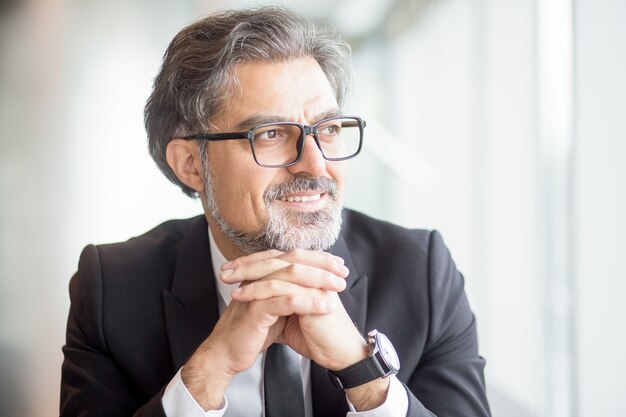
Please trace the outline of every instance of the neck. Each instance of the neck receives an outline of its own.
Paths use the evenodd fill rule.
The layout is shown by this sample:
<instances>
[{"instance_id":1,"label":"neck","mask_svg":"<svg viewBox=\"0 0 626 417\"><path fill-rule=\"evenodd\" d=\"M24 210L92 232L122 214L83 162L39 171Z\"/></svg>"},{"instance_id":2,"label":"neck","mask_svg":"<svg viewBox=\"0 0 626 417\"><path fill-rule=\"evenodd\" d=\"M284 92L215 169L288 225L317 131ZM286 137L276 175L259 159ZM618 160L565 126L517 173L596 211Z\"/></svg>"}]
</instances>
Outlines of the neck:
<instances>
[{"instance_id":1,"label":"neck","mask_svg":"<svg viewBox=\"0 0 626 417\"><path fill-rule=\"evenodd\" d=\"M207 214L205 214L211 233L216 244L218 248L227 260L230 261L240 257L244 255L241 251L236 248L224 234L213 218Z\"/></svg>"}]
</instances>

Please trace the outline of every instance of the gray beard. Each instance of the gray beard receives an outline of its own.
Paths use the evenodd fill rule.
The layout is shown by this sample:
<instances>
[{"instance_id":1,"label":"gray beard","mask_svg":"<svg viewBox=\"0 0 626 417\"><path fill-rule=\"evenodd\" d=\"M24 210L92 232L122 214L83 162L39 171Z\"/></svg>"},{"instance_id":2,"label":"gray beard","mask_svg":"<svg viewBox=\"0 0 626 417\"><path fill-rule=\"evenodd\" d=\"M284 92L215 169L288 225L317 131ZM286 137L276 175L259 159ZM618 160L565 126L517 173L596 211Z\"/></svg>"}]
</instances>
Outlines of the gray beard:
<instances>
[{"instance_id":1,"label":"gray beard","mask_svg":"<svg viewBox=\"0 0 626 417\"><path fill-rule=\"evenodd\" d=\"M228 240L242 253L247 254L273 249L288 252L296 249L315 250L327 250L335 243L340 233L342 220L341 212L342 208L338 198L338 188L336 182L324 177L308 177L299 176L288 182L271 186L264 192L264 202L267 208L267 223L257 231L251 232L238 231L229 225L224 219L219 210L212 185L210 168L203 157L203 176L206 193L206 203L209 213ZM329 200L323 209L313 212L302 212L285 209L275 203L279 198L288 194L293 194L308 190L316 190L327 193Z\"/></svg>"}]
</instances>

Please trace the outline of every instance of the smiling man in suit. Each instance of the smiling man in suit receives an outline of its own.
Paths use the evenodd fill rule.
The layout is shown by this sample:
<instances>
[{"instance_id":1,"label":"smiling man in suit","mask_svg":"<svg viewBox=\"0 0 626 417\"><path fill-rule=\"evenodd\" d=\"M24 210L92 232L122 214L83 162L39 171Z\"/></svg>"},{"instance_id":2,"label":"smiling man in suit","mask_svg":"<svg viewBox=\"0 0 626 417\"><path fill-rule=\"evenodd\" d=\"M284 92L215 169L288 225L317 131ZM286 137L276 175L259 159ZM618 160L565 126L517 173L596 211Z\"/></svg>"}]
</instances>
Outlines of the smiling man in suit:
<instances>
[{"instance_id":1,"label":"smiling man in suit","mask_svg":"<svg viewBox=\"0 0 626 417\"><path fill-rule=\"evenodd\" d=\"M317 30L309 21L293 11L273 7L226 12L214 14L183 29L170 44L144 112L150 152L164 174L187 194L201 198L204 216L167 222L147 233L123 243L86 247L70 286L71 301L62 377L61 410L62 416L346 416L489 416L483 377L484 360L478 355L475 322L463 290L463 280L437 232L411 231L341 208L347 162L361 150L366 121L342 111L350 70L350 49L335 33Z\"/></svg>"}]
</instances>

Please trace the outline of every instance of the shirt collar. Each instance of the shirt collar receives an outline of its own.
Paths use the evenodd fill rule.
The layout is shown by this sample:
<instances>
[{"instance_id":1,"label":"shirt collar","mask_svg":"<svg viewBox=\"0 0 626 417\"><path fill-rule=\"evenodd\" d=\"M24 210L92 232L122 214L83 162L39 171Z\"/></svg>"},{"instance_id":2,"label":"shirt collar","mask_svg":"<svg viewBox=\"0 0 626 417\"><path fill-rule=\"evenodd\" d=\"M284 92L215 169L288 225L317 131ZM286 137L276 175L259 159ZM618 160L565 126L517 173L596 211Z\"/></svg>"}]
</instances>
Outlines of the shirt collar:
<instances>
[{"instance_id":1,"label":"shirt collar","mask_svg":"<svg viewBox=\"0 0 626 417\"><path fill-rule=\"evenodd\" d=\"M213 270L215 278L216 287L219 295L218 302L220 316L232 300L231 294L232 290L238 287L240 283L228 284L223 282L219 278L221 270L221 266L227 262L227 260L218 247L211 232L210 227L208 227L208 231L210 247L210 251Z\"/></svg>"}]
</instances>

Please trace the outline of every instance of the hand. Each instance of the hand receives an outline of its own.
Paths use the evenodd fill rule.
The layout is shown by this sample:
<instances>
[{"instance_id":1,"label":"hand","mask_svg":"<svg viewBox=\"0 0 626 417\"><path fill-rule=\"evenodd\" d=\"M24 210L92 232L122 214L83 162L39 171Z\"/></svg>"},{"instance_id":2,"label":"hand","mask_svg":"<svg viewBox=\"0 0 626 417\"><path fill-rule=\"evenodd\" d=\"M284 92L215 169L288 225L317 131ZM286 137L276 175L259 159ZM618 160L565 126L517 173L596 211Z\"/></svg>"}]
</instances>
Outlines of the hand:
<instances>
[{"instance_id":1,"label":"hand","mask_svg":"<svg viewBox=\"0 0 626 417\"><path fill-rule=\"evenodd\" d=\"M206 410L219 408L226 388L234 375L247 369L255 362L259 353L263 351L282 334L287 317L294 315L321 315L331 313L330 305L317 299L301 299L297 296L279 296L250 301L233 300L220 318L211 334L200 346L183 367L181 373L183 381L196 401ZM288 267L289 263L276 259L284 253L277 251L268 251L246 257L249 261L253 261L259 265L271 265L271 269ZM345 288L344 279L326 280L321 277L318 284L321 289L330 289Z\"/></svg>"},{"instance_id":2,"label":"hand","mask_svg":"<svg viewBox=\"0 0 626 417\"><path fill-rule=\"evenodd\" d=\"M345 280L349 272L342 259L325 252L297 250L289 253L274 251L263 252L240 258L226 264L222 268L221 279L228 283L242 282L242 286L232 292L233 300L251 303L274 298L287 298L295 305L301 303L305 305L326 305L330 310L329 314L304 314L295 312L286 319L282 333L276 340L289 345L300 354L311 359L321 366L333 370L343 369L365 358L369 353L369 347L351 320L337 294L345 289ZM359 386L346 390L346 394L357 411L371 410L383 404L386 399L389 386L389 378L380 378Z\"/></svg>"},{"instance_id":3,"label":"hand","mask_svg":"<svg viewBox=\"0 0 626 417\"><path fill-rule=\"evenodd\" d=\"M342 369L367 356L369 350L367 344L349 317L338 296L338 292L345 289L345 279L349 272L343 264L343 260L325 252L297 250L292 252L266 251L240 258L226 264L222 268L221 279L228 283L242 282L242 286L233 291L233 300L250 304L269 301L285 302L291 306L294 312L287 317L281 334L275 341L288 344L300 354L313 360L321 366L331 369ZM328 314L316 314L306 313L307 309L315 309L316 305Z\"/></svg>"}]
</instances>

